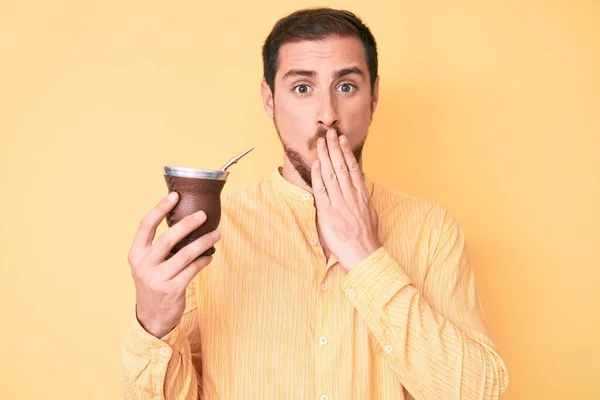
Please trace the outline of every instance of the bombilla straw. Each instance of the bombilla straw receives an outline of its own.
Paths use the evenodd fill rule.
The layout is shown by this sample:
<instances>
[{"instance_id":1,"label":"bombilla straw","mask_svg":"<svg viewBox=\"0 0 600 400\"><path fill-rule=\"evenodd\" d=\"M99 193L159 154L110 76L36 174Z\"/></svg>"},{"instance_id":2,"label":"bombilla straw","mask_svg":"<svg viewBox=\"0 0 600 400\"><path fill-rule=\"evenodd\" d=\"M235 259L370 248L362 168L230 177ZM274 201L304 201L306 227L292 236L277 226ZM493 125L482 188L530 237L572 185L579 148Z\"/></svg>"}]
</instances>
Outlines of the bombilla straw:
<instances>
[{"instance_id":1,"label":"bombilla straw","mask_svg":"<svg viewBox=\"0 0 600 400\"><path fill-rule=\"evenodd\" d=\"M240 154L232 158L225 164L220 168L221 171L225 171L232 165L236 163L240 159L254 149L254 147L251 147Z\"/></svg>"}]
</instances>

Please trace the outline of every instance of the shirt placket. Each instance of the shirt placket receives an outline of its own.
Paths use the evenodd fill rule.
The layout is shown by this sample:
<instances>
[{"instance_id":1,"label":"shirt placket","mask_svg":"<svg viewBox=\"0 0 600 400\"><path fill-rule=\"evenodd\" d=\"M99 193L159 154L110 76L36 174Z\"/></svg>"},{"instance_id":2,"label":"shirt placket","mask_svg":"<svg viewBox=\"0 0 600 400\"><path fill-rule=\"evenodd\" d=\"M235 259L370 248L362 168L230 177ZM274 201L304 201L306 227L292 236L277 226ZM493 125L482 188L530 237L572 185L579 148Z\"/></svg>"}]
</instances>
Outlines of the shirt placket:
<instances>
[{"instance_id":1,"label":"shirt placket","mask_svg":"<svg viewBox=\"0 0 600 400\"><path fill-rule=\"evenodd\" d=\"M331 400L333 389L332 385L333 371L332 372L334 358L332 352L335 348L331 342L333 336L332 315L333 311L331 294L331 290L328 284L327 275L328 266L327 261L320 245L316 224L316 211L312 202L312 197L304 196L305 201L311 205L303 209L307 239L315 255L314 276L316 294L314 333L313 342L315 358L315 399L322 400Z\"/></svg>"},{"instance_id":2,"label":"shirt placket","mask_svg":"<svg viewBox=\"0 0 600 400\"><path fill-rule=\"evenodd\" d=\"M332 313L333 309L331 302L331 291L325 280L319 285L317 298L316 311L316 319L314 335L315 357L315 375L316 389L315 398L322 400L330 400L333 389L332 385L333 371L332 372L334 358L332 353L336 347L332 341L334 337L332 323L333 317Z\"/></svg>"}]
</instances>

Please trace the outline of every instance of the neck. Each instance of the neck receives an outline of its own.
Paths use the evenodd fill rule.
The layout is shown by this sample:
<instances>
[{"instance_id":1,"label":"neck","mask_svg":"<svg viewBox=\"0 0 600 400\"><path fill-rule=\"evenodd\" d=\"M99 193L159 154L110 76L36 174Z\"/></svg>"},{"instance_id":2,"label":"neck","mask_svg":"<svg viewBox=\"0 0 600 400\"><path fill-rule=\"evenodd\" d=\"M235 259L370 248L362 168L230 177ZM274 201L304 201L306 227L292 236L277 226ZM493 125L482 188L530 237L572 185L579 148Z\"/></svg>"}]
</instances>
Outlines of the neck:
<instances>
[{"instance_id":1,"label":"neck","mask_svg":"<svg viewBox=\"0 0 600 400\"><path fill-rule=\"evenodd\" d=\"M314 193L311 187L307 185L300 175L294 167L288 156L284 153L283 167L281 167L280 172L283 177L290 182L295 185L311 193ZM362 157L359 162L359 167L361 171L363 170Z\"/></svg>"}]
</instances>

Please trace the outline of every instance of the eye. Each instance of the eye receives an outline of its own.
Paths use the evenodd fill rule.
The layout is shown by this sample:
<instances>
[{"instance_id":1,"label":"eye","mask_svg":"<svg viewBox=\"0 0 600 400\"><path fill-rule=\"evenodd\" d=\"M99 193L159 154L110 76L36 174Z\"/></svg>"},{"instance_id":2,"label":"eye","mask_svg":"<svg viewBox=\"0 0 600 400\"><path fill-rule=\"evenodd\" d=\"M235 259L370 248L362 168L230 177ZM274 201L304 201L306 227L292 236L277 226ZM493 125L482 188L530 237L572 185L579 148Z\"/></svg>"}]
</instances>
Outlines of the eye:
<instances>
[{"instance_id":1,"label":"eye","mask_svg":"<svg viewBox=\"0 0 600 400\"><path fill-rule=\"evenodd\" d=\"M309 93L311 89L308 85L304 84L302 84L295 86L293 89L293 91L301 95L305 95Z\"/></svg>"},{"instance_id":2,"label":"eye","mask_svg":"<svg viewBox=\"0 0 600 400\"><path fill-rule=\"evenodd\" d=\"M340 85L339 85L337 89L342 92L345 93L350 93L356 90L357 89L355 85L348 83L344 83Z\"/></svg>"}]
</instances>

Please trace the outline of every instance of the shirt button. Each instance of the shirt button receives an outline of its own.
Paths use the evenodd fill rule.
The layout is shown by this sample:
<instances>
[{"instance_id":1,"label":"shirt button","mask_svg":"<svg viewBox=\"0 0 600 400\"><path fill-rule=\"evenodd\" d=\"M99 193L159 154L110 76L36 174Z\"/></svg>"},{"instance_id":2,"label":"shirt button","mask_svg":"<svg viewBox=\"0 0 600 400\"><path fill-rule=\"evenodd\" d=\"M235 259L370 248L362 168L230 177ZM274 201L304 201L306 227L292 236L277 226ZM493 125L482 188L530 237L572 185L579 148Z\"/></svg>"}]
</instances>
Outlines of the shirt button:
<instances>
[{"instance_id":1,"label":"shirt button","mask_svg":"<svg viewBox=\"0 0 600 400\"><path fill-rule=\"evenodd\" d=\"M322 395L320 398L320 400L329 400L329 397L326 395Z\"/></svg>"},{"instance_id":2,"label":"shirt button","mask_svg":"<svg viewBox=\"0 0 600 400\"><path fill-rule=\"evenodd\" d=\"M162 347L160 350L160 354L164 356L168 356L170 353L170 349L167 347Z\"/></svg>"},{"instance_id":3,"label":"shirt button","mask_svg":"<svg viewBox=\"0 0 600 400\"><path fill-rule=\"evenodd\" d=\"M319 243L318 239L314 238L313 237L310 241L310 244L314 246L315 246Z\"/></svg>"},{"instance_id":4,"label":"shirt button","mask_svg":"<svg viewBox=\"0 0 600 400\"><path fill-rule=\"evenodd\" d=\"M325 345L329 342L328 341L327 337L323 336L319 338L319 343L324 346Z\"/></svg>"},{"instance_id":5,"label":"shirt button","mask_svg":"<svg viewBox=\"0 0 600 400\"><path fill-rule=\"evenodd\" d=\"M308 193L304 193L306 194L303 194L302 199L306 201L308 201L310 199L310 195Z\"/></svg>"},{"instance_id":6,"label":"shirt button","mask_svg":"<svg viewBox=\"0 0 600 400\"><path fill-rule=\"evenodd\" d=\"M322 283L320 287L322 291L327 291L328 289L328 285L326 283Z\"/></svg>"},{"instance_id":7,"label":"shirt button","mask_svg":"<svg viewBox=\"0 0 600 400\"><path fill-rule=\"evenodd\" d=\"M351 289L348 289L346 293L347 293L347 294L350 298L354 298L356 294L354 290L355 289L349 288Z\"/></svg>"},{"instance_id":8,"label":"shirt button","mask_svg":"<svg viewBox=\"0 0 600 400\"><path fill-rule=\"evenodd\" d=\"M388 345L385 345L384 347L384 351L389 354L390 353L392 352L392 346Z\"/></svg>"}]
</instances>

